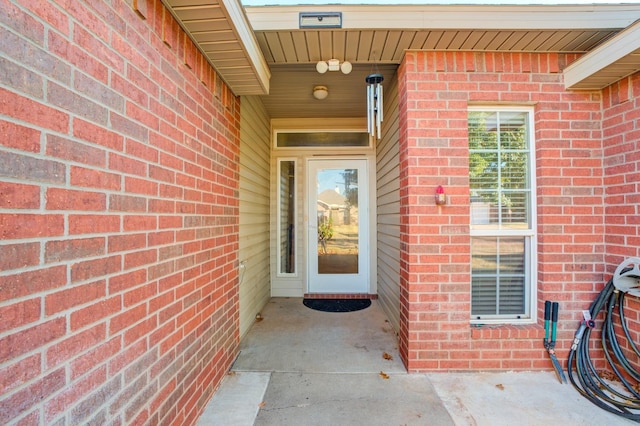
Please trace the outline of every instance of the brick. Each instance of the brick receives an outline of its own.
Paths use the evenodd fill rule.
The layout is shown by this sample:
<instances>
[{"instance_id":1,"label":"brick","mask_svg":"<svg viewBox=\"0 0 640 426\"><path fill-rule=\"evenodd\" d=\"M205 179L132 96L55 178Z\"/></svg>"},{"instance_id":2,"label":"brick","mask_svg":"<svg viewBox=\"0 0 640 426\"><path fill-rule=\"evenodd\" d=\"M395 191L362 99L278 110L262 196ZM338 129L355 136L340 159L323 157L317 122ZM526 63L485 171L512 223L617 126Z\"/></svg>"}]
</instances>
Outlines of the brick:
<instances>
[{"instance_id":1,"label":"brick","mask_svg":"<svg viewBox=\"0 0 640 426\"><path fill-rule=\"evenodd\" d=\"M73 260L85 257L91 257L105 254L105 238L87 238L85 239L62 240L56 241L48 241L45 245L45 263Z\"/></svg>"},{"instance_id":2,"label":"brick","mask_svg":"<svg viewBox=\"0 0 640 426\"><path fill-rule=\"evenodd\" d=\"M30 266L37 266L40 262L40 243L23 243L21 244L14 244L0 245L0 271L8 271L14 269L18 269Z\"/></svg>"},{"instance_id":3,"label":"brick","mask_svg":"<svg viewBox=\"0 0 640 426\"><path fill-rule=\"evenodd\" d=\"M119 332L133 324L135 324L146 316L146 307L143 305L138 305L138 306L131 308L124 312L110 319L109 324L109 335L113 335Z\"/></svg>"},{"instance_id":4,"label":"brick","mask_svg":"<svg viewBox=\"0 0 640 426\"><path fill-rule=\"evenodd\" d=\"M73 358L70 363L71 367L71 378L74 379L83 375L97 366L103 363L106 365L108 360L119 352L121 348L120 338L116 337L104 342L92 349Z\"/></svg>"},{"instance_id":5,"label":"brick","mask_svg":"<svg viewBox=\"0 0 640 426\"><path fill-rule=\"evenodd\" d=\"M64 219L62 215L57 215L51 214L47 215L25 214L0 214L0 239L5 240L25 238L33 238L62 235L64 231Z\"/></svg>"},{"instance_id":6,"label":"brick","mask_svg":"<svg viewBox=\"0 0 640 426\"><path fill-rule=\"evenodd\" d=\"M59 188L48 188L46 195L47 202L46 205L48 210L68 210L91 211L101 211L106 209L106 195L98 192L71 190Z\"/></svg>"},{"instance_id":7,"label":"brick","mask_svg":"<svg viewBox=\"0 0 640 426\"><path fill-rule=\"evenodd\" d=\"M102 171L104 170L91 169L73 166L70 169L70 183L75 186L91 188L106 189L104 190L119 191L121 188L121 179L119 175Z\"/></svg>"},{"instance_id":8,"label":"brick","mask_svg":"<svg viewBox=\"0 0 640 426\"><path fill-rule=\"evenodd\" d=\"M71 266L71 281L74 282L86 280L108 275L115 273L120 269L121 264L121 260L120 256L112 256L110 257L102 258L94 260L90 260L76 263Z\"/></svg>"},{"instance_id":9,"label":"brick","mask_svg":"<svg viewBox=\"0 0 640 426\"><path fill-rule=\"evenodd\" d=\"M45 298L45 310L47 315L52 315L65 310L103 298L106 294L106 285L105 281L100 281L92 283L64 289L48 295Z\"/></svg>"},{"instance_id":10,"label":"brick","mask_svg":"<svg viewBox=\"0 0 640 426\"><path fill-rule=\"evenodd\" d=\"M70 214L68 219L70 235L85 234L115 233L120 231L120 216L113 215L93 214L80 215Z\"/></svg>"},{"instance_id":11,"label":"brick","mask_svg":"<svg viewBox=\"0 0 640 426\"><path fill-rule=\"evenodd\" d=\"M40 307L41 305L40 299L30 299L19 302L9 305L0 307L0 333L3 333L12 329L23 327L35 322L40 319L41 311Z\"/></svg>"},{"instance_id":12,"label":"brick","mask_svg":"<svg viewBox=\"0 0 640 426\"><path fill-rule=\"evenodd\" d=\"M73 135L78 138L117 151L122 151L124 144L124 138L116 133L103 127L86 121L79 118L74 118L73 123Z\"/></svg>"},{"instance_id":13,"label":"brick","mask_svg":"<svg viewBox=\"0 0 640 426\"><path fill-rule=\"evenodd\" d=\"M48 156L54 157L79 163L100 167L105 167L106 163L106 154L104 150L71 140L54 135L47 135L46 152Z\"/></svg>"},{"instance_id":14,"label":"brick","mask_svg":"<svg viewBox=\"0 0 640 426\"><path fill-rule=\"evenodd\" d=\"M132 253L124 255L124 269L130 269L140 267L140 266L154 264L158 259L158 253L156 249L148 249L150 250L139 251Z\"/></svg>"},{"instance_id":15,"label":"brick","mask_svg":"<svg viewBox=\"0 0 640 426\"><path fill-rule=\"evenodd\" d=\"M65 183L65 168L64 164L54 161L32 157L10 152L0 151L0 176L2 176L27 182Z\"/></svg>"},{"instance_id":16,"label":"brick","mask_svg":"<svg viewBox=\"0 0 640 426\"><path fill-rule=\"evenodd\" d=\"M2 20L0 21L8 27L14 29L16 33L20 34L39 45L43 45L44 37L44 25L14 5L8 2L4 2L0 4L0 16Z\"/></svg>"},{"instance_id":17,"label":"brick","mask_svg":"<svg viewBox=\"0 0 640 426\"><path fill-rule=\"evenodd\" d=\"M21 66L4 58L0 58L0 67L3 71L4 76L3 83L17 92L24 94L32 98L43 99L44 97L44 86L42 77L32 71Z\"/></svg>"},{"instance_id":18,"label":"brick","mask_svg":"<svg viewBox=\"0 0 640 426\"><path fill-rule=\"evenodd\" d=\"M22 385L42 374L41 363L41 354L34 354L34 355L21 359L15 363L10 365L6 365L0 368L0 376L3 380L0 380L0 392L4 395L8 395L9 391Z\"/></svg>"},{"instance_id":19,"label":"brick","mask_svg":"<svg viewBox=\"0 0 640 426\"><path fill-rule=\"evenodd\" d=\"M107 317L119 311L122 305L120 296L117 296L99 300L97 302L79 309L73 310L70 317L70 329L73 331L87 326L94 323L102 321Z\"/></svg>"},{"instance_id":20,"label":"brick","mask_svg":"<svg viewBox=\"0 0 640 426\"><path fill-rule=\"evenodd\" d=\"M60 414L72 407L74 403L80 399L84 395L95 389L106 381L106 368L103 367L96 370L67 387L61 392L56 395L45 403L45 417L49 423Z\"/></svg>"},{"instance_id":21,"label":"brick","mask_svg":"<svg viewBox=\"0 0 640 426\"><path fill-rule=\"evenodd\" d=\"M0 120L0 135L3 135L0 139L0 144L7 147L35 153L39 152L40 148L40 143L41 131L27 127L14 123L2 120Z\"/></svg>"},{"instance_id":22,"label":"brick","mask_svg":"<svg viewBox=\"0 0 640 426\"><path fill-rule=\"evenodd\" d=\"M130 119L124 116L111 111L110 114L110 119L112 128L125 136L127 136L139 141L148 142L149 134L149 130L137 122Z\"/></svg>"},{"instance_id":23,"label":"brick","mask_svg":"<svg viewBox=\"0 0 640 426\"><path fill-rule=\"evenodd\" d=\"M57 318L7 335L0 339L0 362L2 363L36 349L50 342L63 336L66 330L66 320L63 318Z\"/></svg>"},{"instance_id":24,"label":"brick","mask_svg":"<svg viewBox=\"0 0 640 426\"><path fill-rule=\"evenodd\" d=\"M45 376L41 379L25 388L11 395L3 400L3 410L0 411L0 423L4 424L8 424L15 418L65 386L65 371L61 368Z\"/></svg>"},{"instance_id":25,"label":"brick","mask_svg":"<svg viewBox=\"0 0 640 426\"><path fill-rule=\"evenodd\" d=\"M104 323L95 326L91 328L70 336L48 348L46 352L46 364L48 368L54 367L73 358L77 355L97 345L105 339L106 333L106 327Z\"/></svg>"},{"instance_id":26,"label":"brick","mask_svg":"<svg viewBox=\"0 0 640 426\"><path fill-rule=\"evenodd\" d=\"M101 124L102 126L106 126L108 117L108 109L96 103L91 100L81 96L76 93L53 82L49 82L47 86L47 98L52 104L57 106L76 115L84 118L92 122Z\"/></svg>"},{"instance_id":27,"label":"brick","mask_svg":"<svg viewBox=\"0 0 640 426\"><path fill-rule=\"evenodd\" d=\"M0 302L28 296L60 287L65 284L67 279L65 266L56 266L56 267L20 273L20 274L5 276L0 281Z\"/></svg>"},{"instance_id":28,"label":"brick","mask_svg":"<svg viewBox=\"0 0 640 426\"><path fill-rule=\"evenodd\" d=\"M116 376L95 390L91 393L82 395L81 402L74 406L69 412L70 420L71 424L83 424L86 422L82 421L95 414L95 407L101 406L116 395L121 388L121 380L120 376Z\"/></svg>"}]
</instances>

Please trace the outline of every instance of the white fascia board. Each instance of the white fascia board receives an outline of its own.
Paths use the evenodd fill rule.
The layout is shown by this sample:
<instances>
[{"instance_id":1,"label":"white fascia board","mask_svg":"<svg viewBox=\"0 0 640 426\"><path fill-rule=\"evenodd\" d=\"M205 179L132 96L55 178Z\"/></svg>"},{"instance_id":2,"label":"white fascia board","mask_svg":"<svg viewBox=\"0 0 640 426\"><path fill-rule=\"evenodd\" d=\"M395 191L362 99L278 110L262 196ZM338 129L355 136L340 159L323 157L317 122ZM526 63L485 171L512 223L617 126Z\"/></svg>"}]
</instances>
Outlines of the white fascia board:
<instances>
[{"instance_id":1,"label":"white fascia board","mask_svg":"<svg viewBox=\"0 0 640 426\"><path fill-rule=\"evenodd\" d=\"M580 58L565 68L563 72L566 88L571 88L598 72L604 69L640 48L640 20L621 32L614 37ZM640 68L639 63L637 68Z\"/></svg>"},{"instance_id":2,"label":"white fascia board","mask_svg":"<svg viewBox=\"0 0 640 426\"><path fill-rule=\"evenodd\" d=\"M555 5L525 6L463 5L442 6L426 5L391 5L381 6L365 5L279 6L258 6L244 7L254 31L294 30L299 28L299 12L342 12L343 19L342 29L459 29L495 30L506 29L512 30L581 29L616 29L625 28L640 18L640 4L592 5Z\"/></svg>"},{"instance_id":3,"label":"white fascia board","mask_svg":"<svg viewBox=\"0 0 640 426\"><path fill-rule=\"evenodd\" d=\"M243 8L238 0L220 0L224 10L230 20L231 25L237 34L240 42L246 52L248 59L258 78L260 86L264 89L264 95L269 93L269 87L271 73L267 63L260 49L255 35Z\"/></svg>"}]
</instances>

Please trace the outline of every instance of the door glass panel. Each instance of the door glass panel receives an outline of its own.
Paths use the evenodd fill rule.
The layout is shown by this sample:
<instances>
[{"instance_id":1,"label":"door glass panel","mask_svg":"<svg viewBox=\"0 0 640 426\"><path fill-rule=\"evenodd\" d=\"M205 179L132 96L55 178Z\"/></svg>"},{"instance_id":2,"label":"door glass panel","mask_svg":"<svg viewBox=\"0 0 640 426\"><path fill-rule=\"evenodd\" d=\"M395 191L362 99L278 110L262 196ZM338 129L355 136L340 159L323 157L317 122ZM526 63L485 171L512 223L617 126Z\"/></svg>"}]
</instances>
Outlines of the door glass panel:
<instances>
[{"instance_id":1,"label":"door glass panel","mask_svg":"<svg viewBox=\"0 0 640 426\"><path fill-rule=\"evenodd\" d=\"M279 246L279 272L282 274L295 274L295 229L294 225L295 221L295 162L287 160L280 162L279 189L279 237L280 241Z\"/></svg>"},{"instance_id":2,"label":"door glass panel","mask_svg":"<svg viewBox=\"0 0 640 426\"><path fill-rule=\"evenodd\" d=\"M323 169L317 172L317 254L318 274L358 274L359 260L358 186L358 169Z\"/></svg>"}]
</instances>

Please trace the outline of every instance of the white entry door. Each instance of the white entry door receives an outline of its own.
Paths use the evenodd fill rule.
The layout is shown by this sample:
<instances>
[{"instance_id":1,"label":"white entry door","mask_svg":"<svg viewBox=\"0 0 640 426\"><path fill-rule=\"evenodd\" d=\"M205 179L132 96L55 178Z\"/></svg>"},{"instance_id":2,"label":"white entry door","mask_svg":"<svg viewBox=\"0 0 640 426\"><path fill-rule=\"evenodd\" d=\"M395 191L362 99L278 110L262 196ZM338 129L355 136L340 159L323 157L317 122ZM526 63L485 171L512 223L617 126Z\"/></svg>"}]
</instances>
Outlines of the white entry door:
<instances>
[{"instance_id":1,"label":"white entry door","mask_svg":"<svg viewBox=\"0 0 640 426\"><path fill-rule=\"evenodd\" d=\"M308 289L309 293L369 293L369 287L369 204L368 159L313 159L308 162L308 264L309 276Z\"/></svg>"}]
</instances>

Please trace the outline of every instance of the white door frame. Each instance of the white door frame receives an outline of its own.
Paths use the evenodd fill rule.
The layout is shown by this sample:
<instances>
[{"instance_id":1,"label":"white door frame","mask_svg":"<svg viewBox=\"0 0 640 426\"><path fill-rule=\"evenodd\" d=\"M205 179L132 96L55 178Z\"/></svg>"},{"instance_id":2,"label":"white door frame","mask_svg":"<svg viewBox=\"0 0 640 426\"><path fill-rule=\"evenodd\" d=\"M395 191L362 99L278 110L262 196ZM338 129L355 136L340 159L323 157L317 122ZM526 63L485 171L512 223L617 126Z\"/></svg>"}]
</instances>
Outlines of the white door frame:
<instances>
[{"instance_id":1,"label":"white door frame","mask_svg":"<svg viewBox=\"0 0 640 426\"><path fill-rule=\"evenodd\" d=\"M372 224L375 220L371 213L376 211L370 207L375 205L372 199L375 192L371 191L373 177L370 169L372 165L369 157L357 156L359 157L311 158L307 159L305 206L306 213L307 245L306 254L307 262L307 293L335 294L342 293L348 294L361 293L371 294L376 287L371 282L371 277L376 275L370 273L374 264L373 256L375 244L370 244L374 235ZM358 185L359 191L358 214L358 272L353 274L318 274L317 215L317 196L318 190L315 176L320 169L340 169L358 168Z\"/></svg>"}]
</instances>

